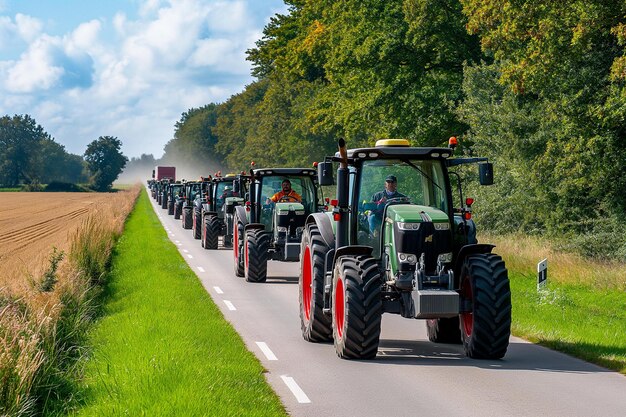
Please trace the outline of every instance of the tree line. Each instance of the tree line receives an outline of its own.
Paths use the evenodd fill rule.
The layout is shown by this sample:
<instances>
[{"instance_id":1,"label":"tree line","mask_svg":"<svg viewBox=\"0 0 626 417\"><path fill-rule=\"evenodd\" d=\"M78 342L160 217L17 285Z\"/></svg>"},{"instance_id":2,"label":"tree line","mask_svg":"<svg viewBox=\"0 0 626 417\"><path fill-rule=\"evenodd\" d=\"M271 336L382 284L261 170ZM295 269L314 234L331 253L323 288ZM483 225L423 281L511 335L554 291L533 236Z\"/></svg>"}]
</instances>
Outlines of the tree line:
<instances>
[{"instance_id":1,"label":"tree line","mask_svg":"<svg viewBox=\"0 0 626 417\"><path fill-rule=\"evenodd\" d=\"M408 138L415 146L444 146L451 135L460 137L462 153L487 156L495 163L497 185L480 189L469 184L469 190L476 198L481 227L498 232L540 233L552 236L588 255L622 259L626 253L622 218L626 212L626 151L622 143L626 133L626 2L597 0L558 2L543 0L320 0L316 1L288 0L289 13L273 16L248 56L256 80L223 103L214 103L186 112L176 126L175 136L166 146L165 158L175 154L191 160L217 160L238 171L254 159L258 165L305 165L335 151L336 138L345 137L350 146L370 145L379 137Z\"/></svg>"},{"instance_id":2,"label":"tree line","mask_svg":"<svg viewBox=\"0 0 626 417\"><path fill-rule=\"evenodd\" d=\"M108 191L128 160L120 151L122 143L116 137L102 136L90 143L83 156L68 153L63 145L58 143L29 115L0 116L0 187L16 187L25 184L29 190L43 189L42 184L56 184L62 188L54 190L74 190L68 185L87 183L95 191Z\"/></svg>"}]
</instances>

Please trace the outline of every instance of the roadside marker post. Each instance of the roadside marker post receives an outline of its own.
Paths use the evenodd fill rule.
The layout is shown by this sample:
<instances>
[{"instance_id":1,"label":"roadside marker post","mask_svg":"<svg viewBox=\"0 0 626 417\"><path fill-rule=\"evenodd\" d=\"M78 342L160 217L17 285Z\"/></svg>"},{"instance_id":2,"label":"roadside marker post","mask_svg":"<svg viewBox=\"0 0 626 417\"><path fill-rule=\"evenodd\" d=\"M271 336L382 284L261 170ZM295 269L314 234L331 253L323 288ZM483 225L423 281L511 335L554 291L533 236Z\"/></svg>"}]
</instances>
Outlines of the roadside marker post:
<instances>
[{"instance_id":1,"label":"roadside marker post","mask_svg":"<svg viewBox=\"0 0 626 417\"><path fill-rule=\"evenodd\" d=\"M546 286L548 277L547 273L548 262L547 258L538 263L537 268L537 290L539 291Z\"/></svg>"}]
</instances>

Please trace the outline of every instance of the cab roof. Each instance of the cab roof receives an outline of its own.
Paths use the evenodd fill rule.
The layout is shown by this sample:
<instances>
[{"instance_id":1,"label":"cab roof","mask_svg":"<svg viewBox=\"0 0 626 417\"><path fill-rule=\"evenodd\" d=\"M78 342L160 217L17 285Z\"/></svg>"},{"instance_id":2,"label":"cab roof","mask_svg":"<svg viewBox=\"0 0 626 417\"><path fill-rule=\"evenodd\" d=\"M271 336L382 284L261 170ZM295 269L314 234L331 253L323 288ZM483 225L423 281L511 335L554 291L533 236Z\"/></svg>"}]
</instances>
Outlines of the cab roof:
<instances>
[{"instance_id":1,"label":"cab roof","mask_svg":"<svg viewBox=\"0 0 626 417\"><path fill-rule=\"evenodd\" d=\"M257 169L253 170L254 176L277 175L287 176L292 175L311 175L313 176L318 175L316 169L312 168L266 168L262 169Z\"/></svg>"},{"instance_id":2,"label":"cab roof","mask_svg":"<svg viewBox=\"0 0 626 417\"><path fill-rule=\"evenodd\" d=\"M347 150L347 155L349 159L396 159L406 159L410 158L419 159L446 159L452 156L452 150L448 148L434 147L416 147L394 146L381 146L374 147L351 149ZM340 155L337 151L334 157L339 159Z\"/></svg>"}]
</instances>

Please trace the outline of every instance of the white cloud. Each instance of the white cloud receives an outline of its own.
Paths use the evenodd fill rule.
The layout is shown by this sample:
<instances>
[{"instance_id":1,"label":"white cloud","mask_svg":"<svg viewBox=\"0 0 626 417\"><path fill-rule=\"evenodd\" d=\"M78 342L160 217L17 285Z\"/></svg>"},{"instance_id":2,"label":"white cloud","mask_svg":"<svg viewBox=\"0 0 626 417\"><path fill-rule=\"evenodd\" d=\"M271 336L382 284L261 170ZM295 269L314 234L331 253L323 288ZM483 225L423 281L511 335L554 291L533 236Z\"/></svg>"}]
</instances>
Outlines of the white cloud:
<instances>
[{"instance_id":1,"label":"white cloud","mask_svg":"<svg viewBox=\"0 0 626 417\"><path fill-rule=\"evenodd\" d=\"M33 43L14 66L8 70L8 76L5 87L9 92L26 93L39 89L45 90L51 88L60 78L65 70L61 67L55 65L53 60L54 50L58 48L58 39L44 35Z\"/></svg>"},{"instance_id":2,"label":"white cloud","mask_svg":"<svg viewBox=\"0 0 626 417\"><path fill-rule=\"evenodd\" d=\"M102 135L118 136L123 142L123 150L129 157L150 152L160 157L164 145L173 135L173 125L188 108L225 100L251 81L249 63L245 61L245 50L253 46L260 35L263 23L256 16L269 16L281 1L273 0L274 5L263 5L255 0L138 0L137 16L129 12L112 12L109 17L85 21L66 33L55 36L43 33L38 19L22 15L14 20L0 16L0 43L8 36L26 40L29 44L17 60L0 61L0 113L28 113L71 152L82 154L87 143Z\"/></svg>"},{"instance_id":3,"label":"white cloud","mask_svg":"<svg viewBox=\"0 0 626 417\"><path fill-rule=\"evenodd\" d=\"M24 41L29 42L33 41L41 34L43 26L42 22L38 19L22 14L18 13L15 18L17 32Z\"/></svg>"}]
</instances>

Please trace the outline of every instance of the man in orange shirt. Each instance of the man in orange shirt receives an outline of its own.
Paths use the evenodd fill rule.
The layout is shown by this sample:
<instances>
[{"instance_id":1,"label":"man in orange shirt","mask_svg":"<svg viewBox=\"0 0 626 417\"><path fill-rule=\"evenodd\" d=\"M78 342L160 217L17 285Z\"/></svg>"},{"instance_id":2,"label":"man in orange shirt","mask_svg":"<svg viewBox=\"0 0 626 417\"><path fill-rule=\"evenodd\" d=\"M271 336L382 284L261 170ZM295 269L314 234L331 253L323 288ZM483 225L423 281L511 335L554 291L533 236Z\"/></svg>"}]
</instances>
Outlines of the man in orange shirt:
<instances>
[{"instance_id":1,"label":"man in orange shirt","mask_svg":"<svg viewBox=\"0 0 626 417\"><path fill-rule=\"evenodd\" d=\"M282 190L273 195L270 199L274 203L282 201L285 202L302 202L302 197L291 188L291 183L289 179L284 179L281 184Z\"/></svg>"}]
</instances>

